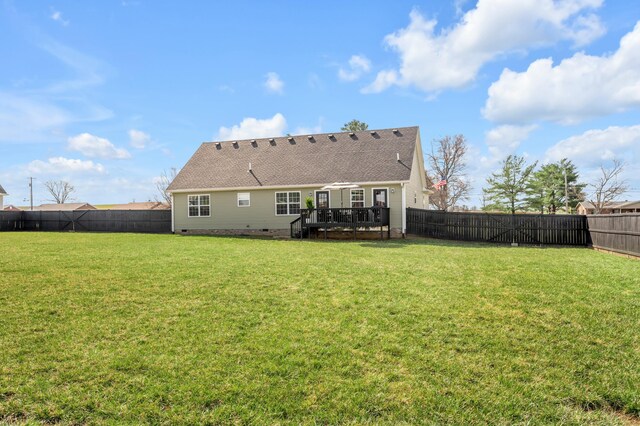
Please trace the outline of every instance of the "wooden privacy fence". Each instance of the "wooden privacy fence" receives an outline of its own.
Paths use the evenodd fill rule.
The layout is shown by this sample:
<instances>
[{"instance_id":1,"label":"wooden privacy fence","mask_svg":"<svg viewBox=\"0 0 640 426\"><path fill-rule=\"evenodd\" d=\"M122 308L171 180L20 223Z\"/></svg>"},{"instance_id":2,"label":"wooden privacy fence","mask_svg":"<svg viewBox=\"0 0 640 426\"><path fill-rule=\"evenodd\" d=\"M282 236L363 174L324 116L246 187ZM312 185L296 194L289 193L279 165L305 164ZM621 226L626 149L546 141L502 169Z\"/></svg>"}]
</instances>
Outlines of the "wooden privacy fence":
<instances>
[{"instance_id":1,"label":"wooden privacy fence","mask_svg":"<svg viewBox=\"0 0 640 426\"><path fill-rule=\"evenodd\" d=\"M72 231L95 232L126 232L149 233L171 233L171 210L78 210L76 211L42 211L0 212L0 231Z\"/></svg>"},{"instance_id":2,"label":"wooden privacy fence","mask_svg":"<svg viewBox=\"0 0 640 426\"><path fill-rule=\"evenodd\" d=\"M498 214L446 212L407 208L407 233L428 237L454 240L501 243L510 243L540 245L556 245L587 246L589 242L586 217L581 215Z\"/></svg>"},{"instance_id":3,"label":"wooden privacy fence","mask_svg":"<svg viewBox=\"0 0 640 426\"><path fill-rule=\"evenodd\" d=\"M587 219L590 236L593 247L604 249L636 256L640 256L640 214L609 214L607 215L588 215Z\"/></svg>"}]
</instances>

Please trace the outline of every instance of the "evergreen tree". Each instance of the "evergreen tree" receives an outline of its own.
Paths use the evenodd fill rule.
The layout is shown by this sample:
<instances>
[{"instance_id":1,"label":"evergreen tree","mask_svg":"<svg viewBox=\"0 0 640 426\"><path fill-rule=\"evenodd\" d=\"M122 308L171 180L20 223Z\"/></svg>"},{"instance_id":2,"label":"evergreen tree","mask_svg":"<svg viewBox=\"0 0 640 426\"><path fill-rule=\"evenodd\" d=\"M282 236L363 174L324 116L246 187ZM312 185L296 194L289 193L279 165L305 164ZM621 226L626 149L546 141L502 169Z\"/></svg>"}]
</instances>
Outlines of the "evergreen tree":
<instances>
[{"instance_id":1,"label":"evergreen tree","mask_svg":"<svg viewBox=\"0 0 640 426\"><path fill-rule=\"evenodd\" d=\"M544 165L537 171L532 176L527 189L527 204L529 208L544 213L554 214L560 209L568 205L570 210L567 213L580 201L584 199L583 190L585 185L578 182L578 173L574 164L565 158L558 162Z\"/></svg>"},{"instance_id":2,"label":"evergreen tree","mask_svg":"<svg viewBox=\"0 0 640 426\"><path fill-rule=\"evenodd\" d=\"M490 202L485 209L495 209L509 211L513 214L518 210L520 210L527 204L526 199L526 193L529 186L529 180L536 166L537 162L531 165L526 165L525 158L514 155L509 155L502 163L502 169L492 174L487 180L488 187L482 190Z\"/></svg>"},{"instance_id":3,"label":"evergreen tree","mask_svg":"<svg viewBox=\"0 0 640 426\"><path fill-rule=\"evenodd\" d=\"M349 122L344 124L340 131L344 131L354 132L358 131L363 131L368 129L368 124L364 122L362 122L356 119L354 119Z\"/></svg>"}]
</instances>

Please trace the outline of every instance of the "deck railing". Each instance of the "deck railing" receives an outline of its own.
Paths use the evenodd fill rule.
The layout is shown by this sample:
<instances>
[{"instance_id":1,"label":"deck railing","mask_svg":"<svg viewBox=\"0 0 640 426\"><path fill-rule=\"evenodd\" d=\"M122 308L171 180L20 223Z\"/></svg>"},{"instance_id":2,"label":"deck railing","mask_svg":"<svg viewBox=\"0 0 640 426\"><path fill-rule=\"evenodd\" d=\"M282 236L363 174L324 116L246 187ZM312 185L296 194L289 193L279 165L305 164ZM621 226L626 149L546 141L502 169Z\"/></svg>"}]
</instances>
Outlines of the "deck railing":
<instances>
[{"instance_id":1,"label":"deck railing","mask_svg":"<svg viewBox=\"0 0 640 426\"><path fill-rule=\"evenodd\" d=\"M301 209L301 215L303 226L310 227L318 227L322 228L327 227L372 227L385 226L389 225L389 208L377 207L372 207L368 208L327 208Z\"/></svg>"},{"instance_id":2,"label":"deck railing","mask_svg":"<svg viewBox=\"0 0 640 426\"><path fill-rule=\"evenodd\" d=\"M295 220L291 223L291 237L300 238L309 234L309 229L325 229L348 228L355 231L362 228L378 228L387 227L387 231L390 224L390 209L385 207L371 207L367 208L326 208L300 209L300 217Z\"/></svg>"}]
</instances>

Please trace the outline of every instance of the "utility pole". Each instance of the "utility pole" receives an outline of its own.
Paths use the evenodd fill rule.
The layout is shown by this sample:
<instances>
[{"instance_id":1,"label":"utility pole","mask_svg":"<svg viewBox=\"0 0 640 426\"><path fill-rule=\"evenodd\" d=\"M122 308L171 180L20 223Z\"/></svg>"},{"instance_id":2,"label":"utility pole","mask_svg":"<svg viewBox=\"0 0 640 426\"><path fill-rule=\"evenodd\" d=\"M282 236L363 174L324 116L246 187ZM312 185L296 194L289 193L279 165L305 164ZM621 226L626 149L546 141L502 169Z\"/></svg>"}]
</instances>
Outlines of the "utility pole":
<instances>
[{"instance_id":1,"label":"utility pole","mask_svg":"<svg viewBox=\"0 0 640 426\"><path fill-rule=\"evenodd\" d=\"M30 210L33 211L33 177L29 177L30 183L29 182L30 194Z\"/></svg>"},{"instance_id":2,"label":"utility pole","mask_svg":"<svg viewBox=\"0 0 640 426\"><path fill-rule=\"evenodd\" d=\"M569 214L569 208L568 191L567 174L566 165L563 170L565 189L565 209L567 214Z\"/></svg>"}]
</instances>

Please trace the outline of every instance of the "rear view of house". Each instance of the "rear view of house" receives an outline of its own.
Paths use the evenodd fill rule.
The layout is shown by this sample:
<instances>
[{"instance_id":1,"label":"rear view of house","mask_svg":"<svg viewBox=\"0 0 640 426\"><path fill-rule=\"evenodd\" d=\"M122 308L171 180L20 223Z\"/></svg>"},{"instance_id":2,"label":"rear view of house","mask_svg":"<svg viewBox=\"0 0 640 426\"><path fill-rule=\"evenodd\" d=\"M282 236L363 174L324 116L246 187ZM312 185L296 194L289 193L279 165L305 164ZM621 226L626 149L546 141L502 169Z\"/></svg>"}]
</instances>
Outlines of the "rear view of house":
<instances>
[{"instance_id":1,"label":"rear view of house","mask_svg":"<svg viewBox=\"0 0 640 426\"><path fill-rule=\"evenodd\" d=\"M203 143L168 187L173 199L173 231L183 233L249 234L289 235L291 222L300 216L307 197L312 197L315 208L358 208L371 207L388 208L388 225L393 236L403 235L406 222L406 207L427 208L430 191L426 187L424 163L418 126L406 128L293 136L233 141ZM335 182L349 183L347 190L324 188Z\"/></svg>"}]
</instances>

